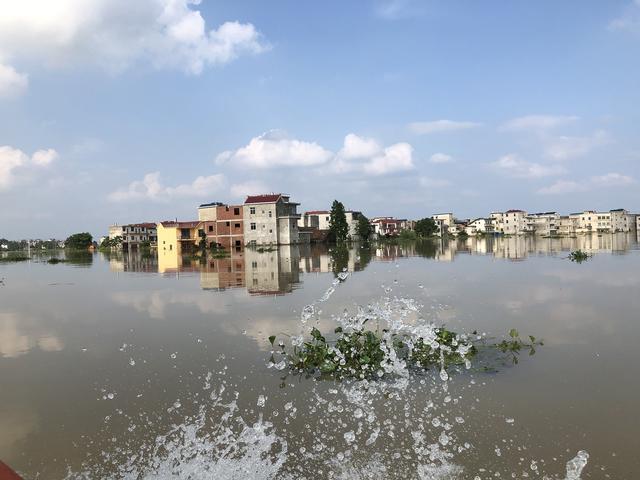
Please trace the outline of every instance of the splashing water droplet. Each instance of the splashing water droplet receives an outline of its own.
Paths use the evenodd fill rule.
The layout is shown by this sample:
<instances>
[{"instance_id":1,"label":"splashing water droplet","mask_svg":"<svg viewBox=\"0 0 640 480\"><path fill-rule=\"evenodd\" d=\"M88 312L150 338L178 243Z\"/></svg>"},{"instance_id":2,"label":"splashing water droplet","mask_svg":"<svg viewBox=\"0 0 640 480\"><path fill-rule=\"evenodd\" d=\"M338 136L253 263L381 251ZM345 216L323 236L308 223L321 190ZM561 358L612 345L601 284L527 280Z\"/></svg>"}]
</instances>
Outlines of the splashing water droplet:
<instances>
[{"instance_id":1,"label":"splashing water droplet","mask_svg":"<svg viewBox=\"0 0 640 480\"><path fill-rule=\"evenodd\" d=\"M586 451L579 451L576 456L566 464L566 480L579 480L580 476L588 461L589 455Z\"/></svg>"},{"instance_id":2,"label":"splashing water droplet","mask_svg":"<svg viewBox=\"0 0 640 480\"><path fill-rule=\"evenodd\" d=\"M259 395L257 402L257 406L262 408L263 407L265 406L266 401L266 397L263 395Z\"/></svg>"}]
</instances>

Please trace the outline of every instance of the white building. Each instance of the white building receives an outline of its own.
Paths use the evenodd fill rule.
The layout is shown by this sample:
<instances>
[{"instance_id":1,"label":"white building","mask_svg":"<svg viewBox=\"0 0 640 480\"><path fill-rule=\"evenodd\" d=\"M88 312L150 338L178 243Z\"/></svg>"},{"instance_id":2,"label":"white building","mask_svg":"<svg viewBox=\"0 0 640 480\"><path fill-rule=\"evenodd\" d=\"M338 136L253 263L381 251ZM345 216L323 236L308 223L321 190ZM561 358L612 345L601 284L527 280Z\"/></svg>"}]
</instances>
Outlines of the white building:
<instances>
[{"instance_id":1,"label":"white building","mask_svg":"<svg viewBox=\"0 0 640 480\"><path fill-rule=\"evenodd\" d=\"M450 227L455 224L455 219L453 213L443 213L439 214L436 214L431 217L435 222L438 229L437 234L441 236L449 231Z\"/></svg>"},{"instance_id":2,"label":"white building","mask_svg":"<svg viewBox=\"0 0 640 480\"><path fill-rule=\"evenodd\" d=\"M526 219L527 213L522 210L513 209L505 212L492 212L491 217L495 232L507 235L514 235L526 233L527 229L527 224Z\"/></svg>"},{"instance_id":3,"label":"white building","mask_svg":"<svg viewBox=\"0 0 640 480\"><path fill-rule=\"evenodd\" d=\"M530 214L525 217L526 226L525 228L527 233L531 233L544 236L554 236L558 234L560 215L555 212L544 212L542 213L538 213Z\"/></svg>"},{"instance_id":4,"label":"white building","mask_svg":"<svg viewBox=\"0 0 640 480\"><path fill-rule=\"evenodd\" d=\"M314 228L320 230L329 230L330 222L330 212L325 210L317 210L313 211L308 211L301 215L298 221L298 227L305 227Z\"/></svg>"},{"instance_id":5,"label":"white building","mask_svg":"<svg viewBox=\"0 0 640 480\"><path fill-rule=\"evenodd\" d=\"M298 203L291 202L289 195L277 194L248 196L243 206L244 236L245 245L258 245L295 244L299 242L298 223L300 216L297 212Z\"/></svg>"},{"instance_id":6,"label":"white building","mask_svg":"<svg viewBox=\"0 0 640 480\"><path fill-rule=\"evenodd\" d=\"M482 234L493 233L494 229L493 223L491 218L477 218L469 223L465 229L466 233L471 236Z\"/></svg>"},{"instance_id":7,"label":"white building","mask_svg":"<svg viewBox=\"0 0 640 480\"><path fill-rule=\"evenodd\" d=\"M588 210L581 213L575 213L570 215L576 224L576 233L602 232L613 233L621 232L626 233L634 230L637 226L634 220L634 215L630 214L624 209L615 209L608 212L599 212Z\"/></svg>"}]
</instances>

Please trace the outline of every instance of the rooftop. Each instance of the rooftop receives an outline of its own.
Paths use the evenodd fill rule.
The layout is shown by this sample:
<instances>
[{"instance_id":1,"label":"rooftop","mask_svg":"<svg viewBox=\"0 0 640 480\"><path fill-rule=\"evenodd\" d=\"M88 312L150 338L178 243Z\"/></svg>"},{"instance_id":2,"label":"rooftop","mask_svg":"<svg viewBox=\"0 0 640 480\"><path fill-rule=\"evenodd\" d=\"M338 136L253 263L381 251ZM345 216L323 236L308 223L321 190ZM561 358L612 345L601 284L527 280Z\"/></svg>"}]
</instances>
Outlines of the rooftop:
<instances>
[{"instance_id":1,"label":"rooftop","mask_svg":"<svg viewBox=\"0 0 640 480\"><path fill-rule=\"evenodd\" d=\"M272 193L270 194L263 194L259 195L247 196L246 201L245 199L245 204L260 203L270 203L277 202L279 198L284 196L289 197L285 195L280 193Z\"/></svg>"},{"instance_id":2,"label":"rooftop","mask_svg":"<svg viewBox=\"0 0 640 480\"><path fill-rule=\"evenodd\" d=\"M316 210L314 211L309 211L305 212L305 215L322 214L327 214L331 212L324 210Z\"/></svg>"},{"instance_id":3,"label":"rooftop","mask_svg":"<svg viewBox=\"0 0 640 480\"><path fill-rule=\"evenodd\" d=\"M198 227L201 223L200 221L164 221L160 222L163 227L168 228L194 228Z\"/></svg>"},{"instance_id":4,"label":"rooftop","mask_svg":"<svg viewBox=\"0 0 640 480\"><path fill-rule=\"evenodd\" d=\"M199 207L199 208L203 208L215 206L224 206L224 203L220 202L212 202L210 203L201 204Z\"/></svg>"}]
</instances>

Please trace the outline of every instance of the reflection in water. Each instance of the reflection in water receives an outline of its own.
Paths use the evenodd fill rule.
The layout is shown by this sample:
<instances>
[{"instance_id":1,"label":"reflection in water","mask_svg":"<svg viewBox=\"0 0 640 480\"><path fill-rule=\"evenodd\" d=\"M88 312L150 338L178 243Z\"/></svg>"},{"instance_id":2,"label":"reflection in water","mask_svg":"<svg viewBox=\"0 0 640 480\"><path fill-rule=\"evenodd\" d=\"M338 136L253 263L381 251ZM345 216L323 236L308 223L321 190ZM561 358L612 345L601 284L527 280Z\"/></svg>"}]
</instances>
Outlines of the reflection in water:
<instances>
[{"instance_id":1,"label":"reflection in water","mask_svg":"<svg viewBox=\"0 0 640 480\"><path fill-rule=\"evenodd\" d=\"M635 234L594 234L555 238L543 238L539 236L485 237L470 237L466 239L437 239L414 242L397 242L383 243L372 246L355 245L345 246L315 244L281 246L266 250L236 248L225 259L181 254L176 251L161 251L156 255L142 255L135 251L107 254L111 271L158 273L166 274L199 273L201 289L206 290L223 290L229 288L246 288L249 293L257 295L276 295L290 293L300 282L300 273L354 272L364 270L373 258L382 261L390 261L405 257L423 257L445 262L454 261L457 255L488 255L498 258L516 261L524 259L531 255L557 255L579 249L588 252L622 254L639 246Z\"/></svg>"}]
</instances>

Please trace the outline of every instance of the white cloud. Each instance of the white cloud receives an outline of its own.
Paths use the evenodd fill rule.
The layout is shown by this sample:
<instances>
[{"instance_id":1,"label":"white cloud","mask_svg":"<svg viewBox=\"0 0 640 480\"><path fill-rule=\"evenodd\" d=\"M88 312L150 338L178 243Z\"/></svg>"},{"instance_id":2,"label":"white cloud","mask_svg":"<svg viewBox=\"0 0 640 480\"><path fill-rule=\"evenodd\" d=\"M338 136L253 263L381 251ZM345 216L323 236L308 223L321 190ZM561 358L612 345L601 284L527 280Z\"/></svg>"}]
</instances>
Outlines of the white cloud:
<instances>
[{"instance_id":1,"label":"white cloud","mask_svg":"<svg viewBox=\"0 0 640 480\"><path fill-rule=\"evenodd\" d=\"M231 185L230 192L233 197L239 198L243 198L249 195L254 195L270 191L268 187L262 181L253 180Z\"/></svg>"},{"instance_id":2,"label":"white cloud","mask_svg":"<svg viewBox=\"0 0 640 480\"><path fill-rule=\"evenodd\" d=\"M281 131L271 131L257 137L252 138L249 144L236 150L223 152L217 156L216 163L234 163L240 166L259 168L263 169L279 167L311 166L326 163L334 154L314 142L307 142L288 138Z\"/></svg>"},{"instance_id":3,"label":"white cloud","mask_svg":"<svg viewBox=\"0 0 640 480\"><path fill-rule=\"evenodd\" d=\"M367 162L363 166L364 172L373 175L382 175L384 174L410 170L414 168L412 156L413 152L413 147L407 143L398 143L388 147L380 154L374 156Z\"/></svg>"},{"instance_id":4,"label":"white cloud","mask_svg":"<svg viewBox=\"0 0 640 480\"><path fill-rule=\"evenodd\" d=\"M354 159L371 157L378 154L382 150L382 146L374 139L370 138L361 137L350 132L345 138L343 147L338 154L341 158L348 159Z\"/></svg>"},{"instance_id":5,"label":"white cloud","mask_svg":"<svg viewBox=\"0 0 640 480\"><path fill-rule=\"evenodd\" d=\"M555 195L582 192L590 191L596 189L614 187L623 187L632 185L636 183L635 179L629 176L616 173L609 173L601 176L593 176L580 182L567 180L560 180L547 187L542 188L538 190L538 194L549 195Z\"/></svg>"},{"instance_id":6,"label":"white cloud","mask_svg":"<svg viewBox=\"0 0 640 480\"><path fill-rule=\"evenodd\" d=\"M508 176L516 178L538 178L559 175L566 173L564 167L557 165L544 165L525 161L515 154L508 154L489 164L492 168Z\"/></svg>"},{"instance_id":7,"label":"white cloud","mask_svg":"<svg viewBox=\"0 0 640 480\"><path fill-rule=\"evenodd\" d=\"M18 72L11 66L0 63L0 98L13 98L19 96L25 92L28 86L28 77L26 74L22 74Z\"/></svg>"},{"instance_id":8,"label":"white cloud","mask_svg":"<svg viewBox=\"0 0 640 480\"><path fill-rule=\"evenodd\" d=\"M625 31L633 33L640 33L640 0L635 0L629 4L624 13L619 17L609 22L608 29L615 31Z\"/></svg>"},{"instance_id":9,"label":"white cloud","mask_svg":"<svg viewBox=\"0 0 640 480\"><path fill-rule=\"evenodd\" d=\"M0 2L0 57L8 61L34 62L54 66L94 65L112 72L118 72L138 62L146 63L158 68L172 68L198 75L205 67L228 63L243 54L259 54L270 47L251 23L227 22L209 31L197 6L201 0L73 0L22 0ZM12 83L22 89L26 88L26 77L6 65L0 72L0 86L3 77L12 78Z\"/></svg>"},{"instance_id":10,"label":"white cloud","mask_svg":"<svg viewBox=\"0 0 640 480\"><path fill-rule=\"evenodd\" d=\"M529 115L512 119L508 121L500 127L500 130L507 131L541 131L550 129L569 124L576 121L580 117L573 116L541 115Z\"/></svg>"},{"instance_id":11,"label":"white cloud","mask_svg":"<svg viewBox=\"0 0 640 480\"><path fill-rule=\"evenodd\" d=\"M57 152L52 149L36 151L31 157L21 150L8 146L0 146L0 191L9 189L15 186L32 180L36 173L51 164L58 156Z\"/></svg>"},{"instance_id":12,"label":"white cloud","mask_svg":"<svg viewBox=\"0 0 640 480\"><path fill-rule=\"evenodd\" d=\"M34 153L32 157L32 161L35 165L42 166L48 166L59 157L57 153L54 149L47 149L45 150L39 150Z\"/></svg>"},{"instance_id":13,"label":"white cloud","mask_svg":"<svg viewBox=\"0 0 640 480\"><path fill-rule=\"evenodd\" d=\"M428 177L421 177L419 180L419 184L424 187L437 188L441 188L450 186L451 182L445 179L432 178Z\"/></svg>"},{"instance_id":14,"label":"white cloud","mask_svg":"<svg viewBox=\"0 0 640 480\"><path fill-rule=\"evenodd\" d=\"M199 176L194 181L189 184L182 184L174 187L170 187L163 185L159 172L154 172L145 175L143 180L131 182L126 188L120 189L113 192L108 195L108 199L113 202L120 202L140 200L167 201L179 197L205 197L219 192L224 186L226 182L224 175L218 174L207 176Z\"/></svg>"},{"instance_id":15,"label":"white cloud","mask_svg":"<svg viewBox=\"0 0 640 480\"><path fill-rule=\"evenodd\" d=\"M402 142L391 145L385 148L377 141L371 138L361 137L355 134L351 133L345 136L343 146L324 173L342 173L357 172L376 176L391 173L410 170L414 168L413 159L413 148L410 144Z\"/></svg>"},{"instance_id":16,"label":"white cloud","mask_svg":"<svg viewBox=\"0 0 640 480\"><path fill-rule=\"evenodd\" d=\"M429 160L431 163L438 164L449 163L453 161L453 157L449 155L442 153L436 153L431 156Z\"/></svg>"},{"instance_id":17,"label":"white cloud","mask_svg":"<svg viewBox=\"0 0 640 480\"><path fill-rule=\"evenodd\" d=\"M586 155L596 148L605 145L611 141L609 135L603 131L598 131L591 135L582 137L574 136L560 136L548 140L545 149L546 156L555 160L565 160Z\"/></svg>"},{"instance_id":18,"label":"white cloud","mask_svg":"<svg viewBox=\"0 0 640 480\"><path fill-rule=\"evenodd\" d=\"M422 135L436 133L465 130L481 126L480 123L466 121L438 120L437 121L419 122L409 123L409 130L414 133Z\"/></svg>"}]
</instances>

